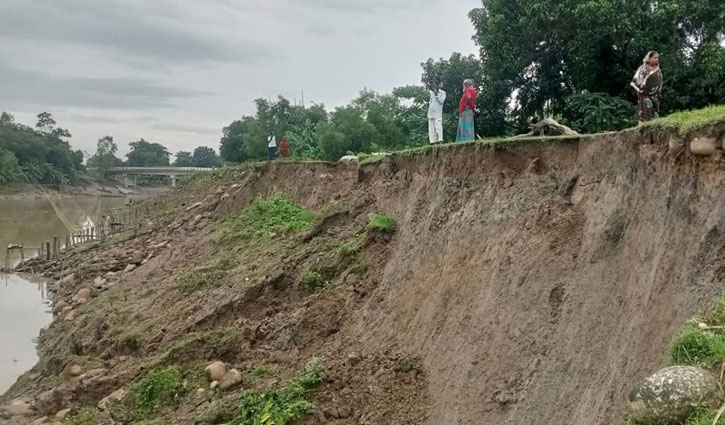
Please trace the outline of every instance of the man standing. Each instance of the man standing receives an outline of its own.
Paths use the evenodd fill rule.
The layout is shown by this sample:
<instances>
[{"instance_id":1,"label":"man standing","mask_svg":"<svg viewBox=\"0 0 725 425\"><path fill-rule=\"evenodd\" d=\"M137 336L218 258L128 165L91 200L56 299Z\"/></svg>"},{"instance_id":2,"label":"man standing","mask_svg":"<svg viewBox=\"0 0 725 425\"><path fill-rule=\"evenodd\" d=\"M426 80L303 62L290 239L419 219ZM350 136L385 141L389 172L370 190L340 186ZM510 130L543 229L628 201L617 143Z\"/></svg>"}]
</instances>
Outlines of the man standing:
<instances>
[{"instance_id":1,"label":"man standing","mask_svg":"<svg viewBox=\"0 0 725 425\"><path fill-rule=\"evenodd\" d=\"M430 96L428 114L429 138L430 144L441 143L443 142L443 107L446 97L446 92L440 88L438 83L434 82L431 86L430 91Z\"/></svg>"},{"instance_id":2,"label":"man standing","mask_svg":"<svg viewBox=\"0 0 725 425\"><path fill-rule=\"evenodd\" d=\"M273 133L270 132L270 133L267 140L268 142L268 157L271 161L272 160L276 157L277 150L277 146L276 139Z\"/></svg>"}]
</instances>

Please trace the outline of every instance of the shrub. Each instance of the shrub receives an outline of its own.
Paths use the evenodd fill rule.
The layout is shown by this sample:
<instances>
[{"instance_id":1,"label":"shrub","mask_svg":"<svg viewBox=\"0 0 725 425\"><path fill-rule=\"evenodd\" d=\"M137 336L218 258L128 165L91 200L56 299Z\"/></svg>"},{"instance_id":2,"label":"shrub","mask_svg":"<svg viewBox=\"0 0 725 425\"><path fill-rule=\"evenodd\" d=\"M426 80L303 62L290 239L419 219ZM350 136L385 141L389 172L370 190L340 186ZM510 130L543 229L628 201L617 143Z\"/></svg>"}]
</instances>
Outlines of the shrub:
<instances>
[{"instance_id":1,"label":"shrub","mask_svg":"<svg viewBox=\"0 0 725 425\"><path fill-rule=\"evenodd\" d=\"M669 350L670 358L673 364L682 365L689 365L706 367L710 367L720 363L725 357L725 339L711 332L707 331L701 330L693 326L688 326L680 333L670 345Z\"/></svg>"},{"instance_id":2,"label":"shrub","mask_svg":"<svg viewBox=\"0 0 725 425\"><path fill-rule=\"evenodd\" d=\"M320 273L312 271L307 271L302 277L300 283L305 287L310 290L317 291L326 288L331 283L325 279Z\"/></svg>"},{"instance_id":3,"label":"shrub","mask_svg":"<svg viewBox=\"0 0 725 425\"><path fill-rule=\"evenodd\" d=\"M265 367L261 366L257 366L259 367L255 367L250 373L251 375L257 378L264 378L268 376L269 374L268 370Z\"/></svg>"},{"instance_id":4,"label":"shrub","mask_svg":"<svg viewBox=\"0 0 725 425\"><path fill-rule=\"evenodd\" d=\"M397 227L396 223L394 219L386 215L375 215L367 226L368 230L372 231L376 231L382 233L386 233L390 234L395 232Z\"/></svg>"},{"instance_id":5,"label":"shrub","mask_svg":"<svg viewBox=\"0 0 725 425\"><path fill-rule=\"evenodd\" d=\"M239 215L228 222L222 236L222 242L231 242L238 240L264 239L271 231L296 232L307 228L314 218L313 213L306 210L281 196L274 196L269 198L258 198Z\"/></svg>"},{"instance_id":6,"label":"shrub","mask_svg":"<svg viewBox=\"0 0 725 425\"><path fill-rule=\"evenodd\" d=\"M616 131L637 125L636 106L624 99L603 93L595 93L585 92L573 95L566 99L566 105L564 113L567 123L580 132L589 133L596 133L606 131Z\"/></svg>"},{"instance_id":7,"label":"shrub","mask_svg":"<svg viewBox=\"0 0 725 425\"><path fill-rule=\"evenodd\" d=\"M325 371L324 367L319 359L313 359L307 366L304 371L280 389L260 392L254 391L246 392L236 417L232 422L232 425L286 425L299 418L314 407L306 398L308 392L325 380Z\"/></svg>"},{"instance_id":8,"label":"shrub","mask_svg":"<svg viewBox=\"0 0 725 425\"><path fill-rule=\"evenodd\" d=\"M63 421L63 425L95 425L99 422L100 418L100 413L97 409L91 408L83 408L75 412L69 414Z\"/></svg>"}]
</instances>

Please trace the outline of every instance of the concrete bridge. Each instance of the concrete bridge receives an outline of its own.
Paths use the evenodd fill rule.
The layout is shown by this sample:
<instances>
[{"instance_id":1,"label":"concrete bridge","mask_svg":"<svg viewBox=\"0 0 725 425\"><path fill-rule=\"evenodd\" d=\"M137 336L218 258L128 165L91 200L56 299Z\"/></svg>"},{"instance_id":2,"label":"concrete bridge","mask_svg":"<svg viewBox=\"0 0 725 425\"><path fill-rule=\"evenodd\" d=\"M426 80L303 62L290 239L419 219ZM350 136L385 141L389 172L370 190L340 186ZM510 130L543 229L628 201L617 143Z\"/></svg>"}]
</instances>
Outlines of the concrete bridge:
<instances>
[{"instance_id":1,"label":"concrete bridge","mask_svg":"<svg viewBox=\"0 0 725 425\"><path fill-rule=\"evenodd\" d=\"M161 175L168 176L171 180L172 187L176 187L179 176L195 174L201 172L207 172L215 170L215 168L193 167L155 166L157 167L114 167L107 170L106 174L113 177L119 178L126 187L136 186L136 177L139 175ZM88 172L97 172L98 168L88 168Z\"/></svg>"}]
</instances>

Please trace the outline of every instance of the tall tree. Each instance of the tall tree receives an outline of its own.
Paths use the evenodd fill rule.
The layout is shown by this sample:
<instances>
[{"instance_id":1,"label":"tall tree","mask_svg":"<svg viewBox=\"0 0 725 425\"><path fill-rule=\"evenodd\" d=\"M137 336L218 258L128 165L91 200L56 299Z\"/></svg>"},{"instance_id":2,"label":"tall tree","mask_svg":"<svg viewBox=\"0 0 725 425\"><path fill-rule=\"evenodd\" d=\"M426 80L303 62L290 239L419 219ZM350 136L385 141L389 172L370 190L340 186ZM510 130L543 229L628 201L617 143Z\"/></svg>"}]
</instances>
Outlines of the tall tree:
<instances>
[{"instance_id":1,"label":"tall tree","mask_svg":"<svg viewBox=\"0 0 725 425\"><path fill-rule=\"evenodd\" d=\"M170 154L166 148L162 145L157 143L151 143L143 139L129 143L130 151L126 156L127 158L126 165L130 167L168 166L170 162Z\"/></svg>"},{"instance_id":2,"label":"tall tree","mask_svg":"<svg viewBox=\"0 0 725 425\"><path fill-rule=\"evenodd\" d=\"M97 141L97 149L95 154L89 158L87 163L89 167L98 169L101 175L106 176L110 168L122 166L122 161L116 155L118 148L117 144L114 141L113 137L107 135Z\"/></svg>"},{"instance_id":3,"label":"tall tree","mask_svg":"<svg viewBox=\"0 0 725 425\"><path fill-rule=\"evenodd\" d=\"M220 160L216 153L213 149L209 147L202 146L195 149L193 155L193 166L198 167L216 167L220 165Z\"/></svg>"},{"instance_id":4,"label":"tall tree","mask_svg":"<svg viewBox=\"0 0 725 425\"><path fill-rule=\"evenodd\" d=\"M183 167L190 167L194 166L194 160L192 156L191 152L185 151L179 151L175 156L175 160L173 164L174 166Z\"/></svg>"}]
</instances>

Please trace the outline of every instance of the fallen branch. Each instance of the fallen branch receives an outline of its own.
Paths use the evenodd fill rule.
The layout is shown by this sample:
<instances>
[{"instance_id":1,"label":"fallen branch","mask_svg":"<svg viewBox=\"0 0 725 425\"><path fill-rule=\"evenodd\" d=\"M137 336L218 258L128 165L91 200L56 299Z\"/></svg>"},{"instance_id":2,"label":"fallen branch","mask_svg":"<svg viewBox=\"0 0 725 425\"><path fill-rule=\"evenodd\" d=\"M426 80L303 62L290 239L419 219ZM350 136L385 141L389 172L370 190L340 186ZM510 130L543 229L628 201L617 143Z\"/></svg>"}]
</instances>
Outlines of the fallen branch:
<instances>
[{"instance_id":1,"label":"fallen branch","mask_svg":"<svg viewBox=\"0 0 725 425\"><path fill-rule=\"evenodd\" d=\"M546 118L541 121L535 124L529 126L531 132L520 135L514 137L516 138L522 138L527 137L538 136L543 135L545 130L548 128L557 132L563 135L578 136L581 134L566 126L559 123L552 118Z\"/></svg>"}]
</instances>

